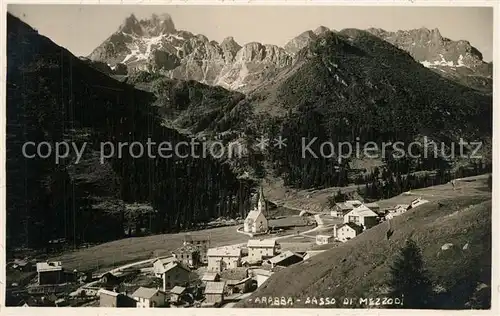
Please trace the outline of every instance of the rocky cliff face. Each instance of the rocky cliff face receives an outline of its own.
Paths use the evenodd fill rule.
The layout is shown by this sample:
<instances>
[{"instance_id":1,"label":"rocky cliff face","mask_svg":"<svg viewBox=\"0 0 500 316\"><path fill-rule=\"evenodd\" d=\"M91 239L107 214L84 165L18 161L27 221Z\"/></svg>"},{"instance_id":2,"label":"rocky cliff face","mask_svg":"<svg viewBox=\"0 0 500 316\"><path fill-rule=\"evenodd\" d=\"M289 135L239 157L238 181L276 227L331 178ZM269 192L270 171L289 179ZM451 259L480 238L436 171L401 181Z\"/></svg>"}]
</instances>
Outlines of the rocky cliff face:
<instances>
[{"instance_id":1,"label":"rocky cliff face","mask_svg":"<svg viewBox=\"0 0 500 316\"><path fill-rule=\"evenodd\" d=\"M292 39L282 48L275 45L266 45L255 42L240 45L231 37L227 37L220 43L209 40L205 35L196 35L187 31L177 30L170 16L162 15L139 21L135 16L131 14L115 32L90 54L89 58L94 61L105 63L113 70L119 68L123 74L124 64L130 73L139 70L159 72L171 78L186 80L194 80L211 85L219 85L225 88L246 92L250 92L299 58L298 51L310 45L329 29L323 26L304 32ZM368 32L407 52L424 66L448 78L477 89L489 92L492 88L492 64L484 63L481 53L467 41L455 41L442 37L439 30L419 29L404 31L390 32L380 29L370 28Z\"/></svg>"},{"instance_id":2,"label":"rocky cliff face","mask_svg":"<svg viewBox=\"0 0 500 316\"><path fill-rule=\"evenodd\" d=\"M231 37L227 37L220 44L215 41L211 41L203 35L196 35L189 32L176 30L174 24L168 15L154 16L149 19L139 21L135 16L131 14L115 32L90 54L89 58L94 61L106 62L112 69L120 64L126 65L130 73L138 70L157 71L175 79L193 80L212 85L220 85L226 88L245 91L253 86L253 81L259 80L261 71L283 68L292 62L292 57L286 50L274 45L264 45L260 43L251 43L241 46Z\"/></svg>"},{"instance_id":3,"label":"rocky cliff face","mask_svg":"<svg viewBox=\"0 0 500 316\"><path fill-rule=\"evenodd\" d=\"M389 32L381 29L371 28L367 31L407 52L417 61L426 67L431 69L444 76L480 90L491 90L492 84L492 63L487 63L483 61L483 57L481 53L467 41L463 40L454 41L444 37L440 33L438 29L431 29L423 28L405 31Z\"/></svg>"},{"instance_id":4,"label":"rocky cliff face","mask_svg":"<svg viewBox=\"0 0 500 316\"><path fill-rule=\"evenodd\" d=\"M284 47L286 51L294 55L298 53L302 49L308 46L321 35L331 30L324 26L319 26L315 31L309 30L302 33L288 42Z\"/></svg>"}]
</instances>

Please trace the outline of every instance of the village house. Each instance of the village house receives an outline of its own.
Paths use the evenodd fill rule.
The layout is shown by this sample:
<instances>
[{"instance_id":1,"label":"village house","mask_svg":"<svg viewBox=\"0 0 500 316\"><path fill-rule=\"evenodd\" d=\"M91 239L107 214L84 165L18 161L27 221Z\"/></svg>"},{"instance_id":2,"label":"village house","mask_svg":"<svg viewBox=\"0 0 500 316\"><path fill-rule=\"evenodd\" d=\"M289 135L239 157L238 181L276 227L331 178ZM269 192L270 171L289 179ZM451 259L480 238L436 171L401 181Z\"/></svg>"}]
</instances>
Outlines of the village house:
<instances>
[{"instance_id":1,"label":"village house","mask_svg":"<svg viewBox=\"0 0 500 316\"><path fill-rule=\"evenodd\" d=\"M121 293L110 291L103 289L98 290L99 300L100 307L137 307L137 301L130 297Z\"/></svg>"},{"instance_id":2,"label":"village house","mask_svg":"<svg viewBox=\"0 0 500 316\"><path fill-rule=\"evenodd\" d=\"M189 268L185 267L182 263L178 262L171 262L165 266L165 269L162 275L163 287L163 292L170 288L180 285L184 285L190 281L191 272Z\"/></svg>"},{"instance_id":3,"label":"village house","mask_svg":"<svg viewBox=\"0 0 500 316\"><path fill-rule=\"evenodd\" d=\"M247 244L248 252L248 260L252 262L258 261L269 258L273 257L277 254L279 246L276 240L272 239L257 240L249 240Z\"/></svg>"},{"instance_id":4,"label":"village house","mask_svg":"<svg viewBox=\"0 0 500 316\"><path fill-rule=\"evenodd\" d=\"M112 290L114 289L123 282L129 280L133 279L138 273L138 271L122 271L118 272L113 272L115 273L107 272L103 274L103 275L99 277L99 282L104 289Z\"/></svg>"},{"instance_id":5,"label":"village house","mask_svg":"<svg viewBox=\"0 0 500 316\"><path fill-rule=\"evenodd\" d=\"M261 186L257 207L250 211L247 216L244 222L244 231L248 233L264 233L268 231L268 222L266 218L268 211L267 205L265 200L262 187Z\"/></svg>"},{"instance_id":6,"label":"village house","mask_svg":"<svg viewBox=\"0 0 500 316\"><path fill-rule=\"evenodd\" d=\"M107 273L103 274L99 280L99 281L104 288L108 289L112 289L117 286L121 283L121 279L110 272L105 272Z\"/></svg>"},{"instance_id":7,"label":"village house","mask_svg":"<svg viewBox=\"0 0 500 316\"><path fill-rule=\"evenodd\" d=\"M363 229L362 227L352 222L348 222L340 226L337 230L337 239L342 242L346 242L346 241L351 239L362 233Z\"/></svg>"},{"instance_id":8,"label":"village house","mask_svg":"<svg viewBox=\"0 0 500 316\"><path fill-rule=\"evenodd\" d=\"M271 266L272 269L276 266L288 267L289 266L299 262L303 260L303 257L291 251L288 250L272 258L267 261Z\"/></svg>"},{"instance_id":9,"label":"village house","mask_svg":"<svg viewBox=\"0 0 500 316\"><path fill-rule=\"evenodd\" d=\"M241 248L228 246L226 247L212 248L208 250L207 255L208 261L208 265L207 270L210 272L219 272L223 271L227 269L233 269L237 267L241 266Z\"/></svg>"},{"instance_id":10,"label":"village house","mask_svg":"<svg viewBox=\"0 0 500 316\"><path fill-rule=\"evenodd\" d=\"M202 276L201 281L205 283L208 282L216 282L220 281L220 277L219 273L213 272L207 272Z\"/></svg>"},{"instance_id":11,"label":"village house","mask_svg":"<svg viewBox=\"0 0 500 316\"><path fill-rule=\"evenodd\" d=\"M334 236L326 235L317 235L316 238L316 243L317 245L321 245L328 244L334 241Z\"/></svg>"},{"instance_id":12,"label":"village house","mask_svg":"<svg viewBox=\"0 0 500 316\"><path fill-rule=\"evenodd\" d=\"M356 207L362 205L362 202L358 200L349 200L340 203L336 203L331 211L331 216L334 217L342 217L347 213L352 210Z\"/></svg>"},{"instance_id":13,"label":"village house","mask_svg":"<svg viewBox=\"0 0 500 316\"><path fill-rule=\"evenodd\" d=\"M374 212L370 209L364 205L362 205L355 208L351 211L344 215L344 223L353 223L361 226L365 229L369 229L379 223L378 218L378 214Z\"/></svg>"},{"instance_id":14,"label":"village house","mask_svg":"<svg viewBox=\"0 0 500 316\"><path fill-rule=\"evenodd\" d=\"M161 278L163 274L165 271L165 266L166 266L170 263L174 262L178 262L178 260L174 257L173 256L171 257L163 258L155 260L153 263L153 272L156 277Z\"/></svg>"},{"instance_id":15,"label":"village house","mask_svg":"<svg viewBox=\"0 0 500 316\"><path fill-rule=\"evenodd\" d=\"M192 236L189 234L184 236L183 246L191 245L196 246L199 250L199 258L200 262L206 264L207 262L207 251L210 247L210 237L202 237Z\"/></svg>"},{"instance_id":16,"label":"village house","mask_svg":"<svg viewBox=\"0 0 500 316\"><path fill-rule=\"evenodd\" d=\"M252 274L254 278L257 282L257 287L260 287L273 273L274 272L262 269L253 269L252 272Z\"/></svg>"},{"instance_id":17,"label":"village house","mask_svg":"<svg viewBox=\"0 0 500 316\"><path fill-rule=\"evenodd\" d=\"M183 241L183 245L190 245L203 246L207 246L207 248L210 244L210 238L208 237L193 236L190 234L186 234L184 237Z\"/></svg>"},{"instance_id":18,"label":"village house","mask_svg":"<svg viewBox=\"0 0 500 316\"><path fill-rule=\"evenodd\" d=\"M411 205L407 204L398 204L385 215L385 219L388 220L401 215L405 213L409 207Z\"/></svg>"},{"instance_id":19,"label":"village house","mask_svg":"<svg viewBox=\"0 0 500 316\"><path fill-rule=\"evenodd\" d=\"M201 263L200 258L200 252L199 248L193 245L188 244L177 249L172 252L173 257L187 266L191 268L196 268Z\"/></svg>"},{"instance_id":20,"label":"village house","mask_svg":"<svg viewBox=\"0 0 500 316\"><path fill-rule=\"evenodd\" d=\"M207 282L204 292L205 298L204 304L212 306L221 304L224 300L224 296L225 282Z\"/></svg>"},{"instance_id":21,"label":"village house","mask_svg":"<svg viewBox=\"0 0 500 316\"><path fill-rule=\"evenodd\" d=\"M186 292L186 287L176 286L170 290L170 302L173 304L177 304L181 302L183 296Z\"/></svg>"},{"instance_id":22,"label":"village house","mask_svg":"<svg viewBox=\"0 0 500 316\"><path fill-rule=\"evenodd\" d=\"M138 308L147 308L160 307L165 305L166 300L167 296L165 292L158 289L153 288L139 287L131 296L137 301L136 306Z\"/></svg>"},{"instance_id":23,"label":"village house","mask_svg":"<svg viewBox=\"0 0 500 316\"><path fill-rule=\"evenodd\" d=\"M65 282L65 277L64 272L61 261L50 262L40 262L36 264L37 271L38 275L38 285L56 284L60 284Z\"/></svg>"}]
</instances>

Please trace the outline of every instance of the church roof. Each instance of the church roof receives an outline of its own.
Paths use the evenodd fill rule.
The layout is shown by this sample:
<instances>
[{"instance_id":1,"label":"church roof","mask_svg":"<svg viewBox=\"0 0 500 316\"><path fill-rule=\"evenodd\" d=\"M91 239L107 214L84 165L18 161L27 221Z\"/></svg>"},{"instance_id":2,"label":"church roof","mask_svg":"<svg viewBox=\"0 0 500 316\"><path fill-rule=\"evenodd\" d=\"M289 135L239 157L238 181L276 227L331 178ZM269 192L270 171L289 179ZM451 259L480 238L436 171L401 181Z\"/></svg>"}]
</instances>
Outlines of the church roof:
<instances>
[{"instance_id":1,"label":"church roof","mask_svg":"<svg viewBox=\"0 0 500 316\"><path fill-rule=\"evenodd\" d=\"M261 215L259 214L263 214L262 211L258 210L253 210L249 212L246 218L246 220L255 220Z\"/></svg>"}]
</instances>

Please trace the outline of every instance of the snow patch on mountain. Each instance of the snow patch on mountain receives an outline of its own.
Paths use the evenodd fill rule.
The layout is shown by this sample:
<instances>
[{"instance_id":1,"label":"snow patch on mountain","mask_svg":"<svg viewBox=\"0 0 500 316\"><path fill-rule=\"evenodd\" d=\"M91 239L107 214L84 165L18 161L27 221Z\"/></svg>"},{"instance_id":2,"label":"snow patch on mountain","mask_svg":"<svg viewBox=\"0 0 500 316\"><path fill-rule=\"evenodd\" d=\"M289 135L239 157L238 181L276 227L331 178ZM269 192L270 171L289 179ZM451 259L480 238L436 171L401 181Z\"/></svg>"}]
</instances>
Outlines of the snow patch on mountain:
<instances>
[{"instance_id":1,"label":"snow patch on mountain","mask_svg":"<svg viewBox=\"0 0 500 316\"><path fill-rule=\"evenodd\" d=\"M442 54L439 54L441 58L441 60L433 61L429 61L425 60L421 62L421 64L428 68L434 68L439 66L444 67L466 67L466 66L463 62L464 58L462 54L459 57L456 64L452 61L448 61L444 58Z\"/></svg>"}]
</instances>

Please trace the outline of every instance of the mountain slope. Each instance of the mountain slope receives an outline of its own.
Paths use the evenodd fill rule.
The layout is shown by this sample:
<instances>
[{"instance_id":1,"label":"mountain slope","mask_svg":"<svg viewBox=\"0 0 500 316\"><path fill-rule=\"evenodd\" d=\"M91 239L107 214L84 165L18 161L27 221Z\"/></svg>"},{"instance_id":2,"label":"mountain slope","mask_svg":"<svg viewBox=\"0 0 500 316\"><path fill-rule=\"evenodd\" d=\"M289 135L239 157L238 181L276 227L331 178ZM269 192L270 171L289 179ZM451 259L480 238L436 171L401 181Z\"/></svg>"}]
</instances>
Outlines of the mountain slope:
<instances>
[{"instance_id":1,"label":"mountain slope","mask_svg":"<svg viewBox=\"0 0 500 316\"><path fill-rule=\"evenodd\" d=\"M287 148L271 148L263 153L269 165L268 171L285 178L285 184L308 188L316 186L330 186L345 185L346 177L338 173L338 165L333 158L317 159L310 156L302 157L302 137L318 138L311 148L316 153L320 153L320 143L325 141L338 142L364 143L368 141L391 142L401 141L408 144L425 135L435 141L441 141L448 146L462 138L468 141L487 141L491 137L492 119L492 99L479 92L446 79L415 61L409 54L365 31L347 29L335 33L324 30L307 46L295 54L293 63L272 74L261 73L266 79L244 98L241 94L193 82L179 82L157 75L153 87L158 98L156 105L163 109L164 117L176 126L194 133L203 132L207 134L224 133L236 140L242 134L251 141L266 132L271 139L280 135L288 140ZM432 157L421 162L421 168L437 168L442 162ZM130 80L140 84L142 75L132 76ZM401 169L398 173L406 173L413 170ZM178 111L167 110L173 107Z\"/></svg>"},{"instance_id":2,"label":"mountain slope","mask_svg":"<svg viewBox=\"0 0 500 316\"><path fill-rule=\"evenodd\" d=\"M182 141L191 141L176 131L163 126L163 120L154 104L156 97L151 93L135 89L129 84L118 82L39 34L25 23L8 14L7 125L7 237L9 248L22 245L44 247L50 239L64 238L76 244L122 238L127 227L138 234L144 229L149 232L164 232L184 229L215 217L241 215L248 192L242 192L236 184L241 182L243 190L250 190L250 184L238 181L228 165L210 158L202 159L171 157L161 157L153 145L151 158L147 153L136 157L137 151L131 154L126 146L120 157L116 150L119 142L129 144L136 141L146 146L149 137L155 144L166 140L173 146ZM77 164L74 152L57 163L52 155L48 159L36 158L24 158L21 148L26 141L55 143L64 141L81 149L86 143L81 161ZM138 202L153 206L153 212L145 215L135 214L129 218L126 205ZM115 145L115 154L101 163L102 145L109 142ZM193 199L179 199L178 196L193 196ZM177 151L184 156L188 148Z\"/></svg>"},{"instance_id":3,"label":"mountain slope","mask_svg":"<svg viewBox=\"0 0 500 316\"><path fill-rule=\"evenodd\" d=\"M318 138L310 148L315 154L320 154L320 144L327 141L336 144L347 141L353 144L374 141L378 143L402 141L407 144L422 136L426 136L436 141L441 141L448 146L461 138L470 140L485 141L491 137L492 121L492 99L474 90L455 83L440 76L418 63L407 53L365 31L347 29L337 33L327 32L298 54L295 63L289 68L285 69L268 84L262 86L249 95L248 99L260 124L270 135L271 139L280 135L288 140L287 148L270 149L271 159L286 178L291 177L285 184L291 184L306 188L317 185L336 186L339 182L333 156L328 159L318 159L309 154L302 158L304 136L307 144L314 137ZM304 171L314 180L304 180ZM330 154L332 150L327 150L325 156Z\"/></svg>"},{"instance_id":4,"label":"mountain slope","mask_svg":"<svg viewBox=\"0 0 500 316\"><path fill-rule=\"evenodd\" d=\"M355 238L341 245L272 275L269 280L246 300L241 303L241 307L270 307L269 304L255 303L255 298L272 297L291 297L294 301L293 307L340 307L344 308L363 307L378 307L357 304L343 305L343 298L354 298L355 303L360 298L369 298L386 297L388 289L387 285L389 270L400 248L404 246L405 240L410 237L415 240L423 253L425 267L431 274L434 283L435 297L438 309L459 309L470 308L475 296L485 287L481 295L485 295L485 302L474 308L490 308L489 292L491 285L491 195L479 191L486 188L486 183L482 184L473 189L464 189L460 195L452 191L449 185L445 186L435 187L436 193L442 196L438 201L427 203L391 220L391 227L394 232L387 240L388 223L382 223L364 232ZM336 298L336 304L325 306L305 304L307 298ZM452 248L447 250L440 248L447 243L453 243ZM429 193L433 188L426 188Z\"/></svg>"},{"instance_id":5,"label":"mountain slope","mask_svg":"<svg viewBox=\"0 0 500 316\"><path fill-rule=\"evenodd\" d=\"M492 64L484 62L482 54L467 41L463 40L455 41L443 37L440 33L438 29L431 30L423 28L405 31L390 32L380 29L371 28L366 31L389 42L397 47L406 51L416 60L420 62L427 67L446 77L479 90L491 93L493 73Z\"/></svg>"}]
</instances>

